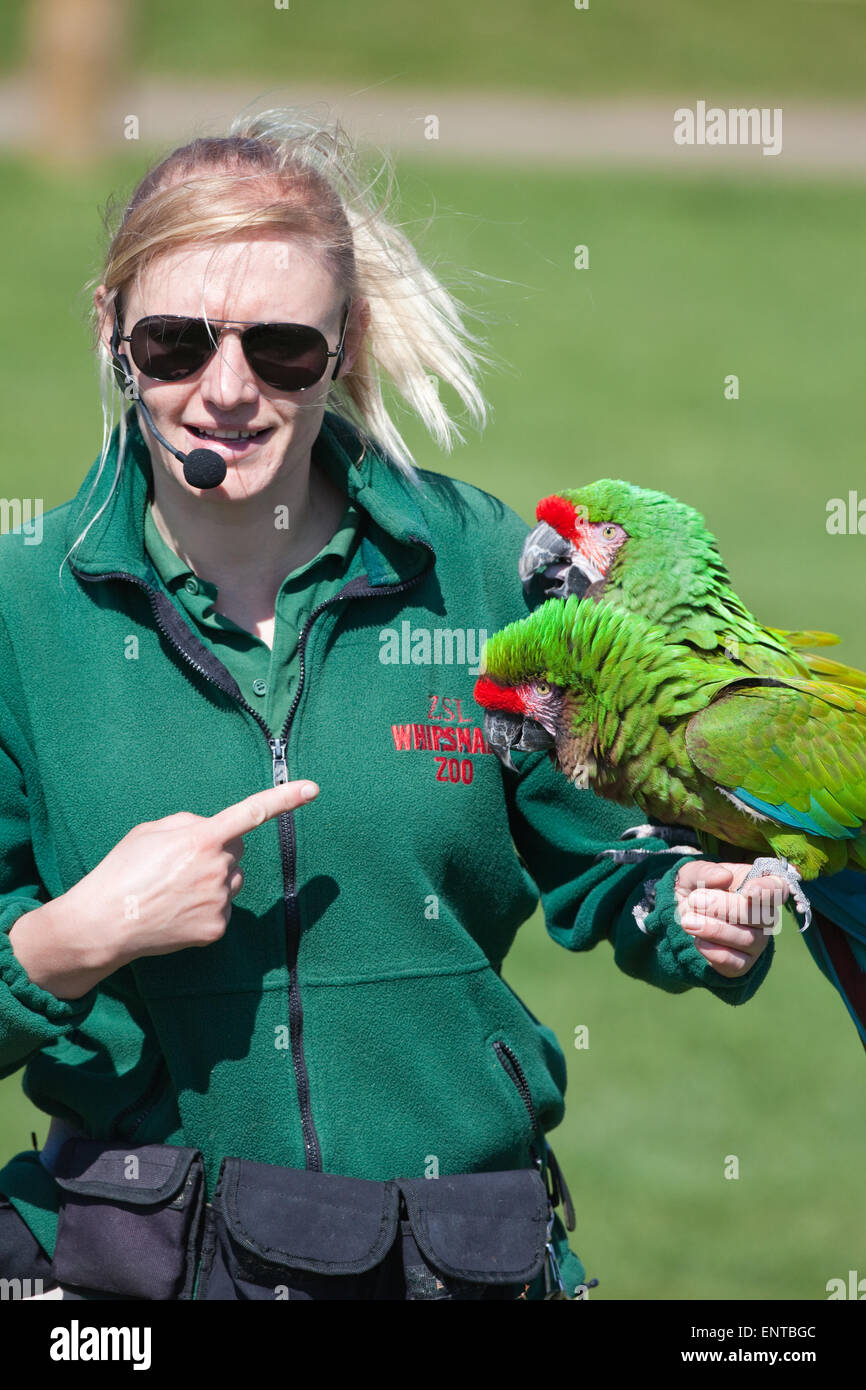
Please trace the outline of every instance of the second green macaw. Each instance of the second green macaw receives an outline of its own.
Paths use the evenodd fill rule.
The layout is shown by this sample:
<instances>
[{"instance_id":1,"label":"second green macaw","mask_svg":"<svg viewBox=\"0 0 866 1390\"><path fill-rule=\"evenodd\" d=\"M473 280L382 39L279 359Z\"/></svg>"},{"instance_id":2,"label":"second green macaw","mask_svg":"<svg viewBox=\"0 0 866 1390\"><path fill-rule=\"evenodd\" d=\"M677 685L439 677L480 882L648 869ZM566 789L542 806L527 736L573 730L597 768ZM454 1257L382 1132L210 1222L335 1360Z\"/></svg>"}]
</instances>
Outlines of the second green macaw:
<instances>
[{"instance_id":1,"label":"second green macaw","mask_svg":"<svg viewBox=\"0 0 866 1390\"><path fill-rule=\"evenodd\" d=\"M806 880L853 865L866 871L866 698L819 680L752 676L669 640L662 628L614 606L581 602L573 594L566 601L548 600L533 613L493 635L486 644L474 698L485 708L486 737L496 749L549 747L565 776L586 782L609 800L638 805L653 820L689 826L739 848L785 860Z\"/></svg>"}]
</instances>

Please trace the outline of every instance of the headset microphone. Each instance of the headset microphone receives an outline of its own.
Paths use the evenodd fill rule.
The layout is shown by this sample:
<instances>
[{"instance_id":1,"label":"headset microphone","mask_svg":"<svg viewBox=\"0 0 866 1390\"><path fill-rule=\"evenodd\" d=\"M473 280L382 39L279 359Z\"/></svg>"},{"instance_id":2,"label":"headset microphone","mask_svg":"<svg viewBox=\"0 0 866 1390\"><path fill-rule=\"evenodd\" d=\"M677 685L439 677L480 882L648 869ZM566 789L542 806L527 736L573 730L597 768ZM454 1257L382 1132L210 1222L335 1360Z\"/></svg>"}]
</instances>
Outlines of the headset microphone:
<instances>
[{"instance_id":1,"label":"headset microphone","mask_svg":"<svg viewBox=\"0 0 866 1390\"><path fill-rule=\"evenodd\" d=\"M144 413L150 428L156 437L183 465L184 477L190 486L200 489L209 489L220 485L226 476L227 468L224 459L215 451L199 448L185 454L177 449L168 442L156 427L149 410L139 395L136 401Z\"/></svg>"},{"instance_id":2,"label":"headset microphone","mask_svg":"<svg viewBox=\"0 0 866 1390\"><path fill-rule=\"evenodd\" d=\"M150 412L140 395L136 393L135 399L143 413L152 432L162 445L183 464L184 478L190 486L204 490L219 486L225 478L227 471L225 460L216 451L199 448L187 453L181 452L166 440L155 425ZM112 349L115 362L115 374L122 391L135 384L126 356L117 350L119 339L116 318L112 339Z\"/></svg>"}]
</instances>

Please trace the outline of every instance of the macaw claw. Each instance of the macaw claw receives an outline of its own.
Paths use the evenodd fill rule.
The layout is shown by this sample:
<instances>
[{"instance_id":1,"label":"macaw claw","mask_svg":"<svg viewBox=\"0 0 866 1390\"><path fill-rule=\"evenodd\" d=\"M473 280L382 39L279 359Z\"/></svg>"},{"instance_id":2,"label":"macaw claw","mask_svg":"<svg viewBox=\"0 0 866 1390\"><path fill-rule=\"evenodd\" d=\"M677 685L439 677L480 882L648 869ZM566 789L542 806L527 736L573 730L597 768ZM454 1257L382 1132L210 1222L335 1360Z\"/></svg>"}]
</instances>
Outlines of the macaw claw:
<instances>
[{"instance_id":1,"label":"macaw claw","mask_svg":"<svg viewBox=\"0 0 866 1390\"><path fill-rule=\"evenodd\" d=\"M798 929L802 934L811 924L811 906L801 886L801 876L796 868L786 860L779 858L759 857L754 863L738 889L741 893L746 883L753 879L769 875L778 877L790 885L793 902L798 915L804 919L804 925Z\"/></svg>"}]
</instances>

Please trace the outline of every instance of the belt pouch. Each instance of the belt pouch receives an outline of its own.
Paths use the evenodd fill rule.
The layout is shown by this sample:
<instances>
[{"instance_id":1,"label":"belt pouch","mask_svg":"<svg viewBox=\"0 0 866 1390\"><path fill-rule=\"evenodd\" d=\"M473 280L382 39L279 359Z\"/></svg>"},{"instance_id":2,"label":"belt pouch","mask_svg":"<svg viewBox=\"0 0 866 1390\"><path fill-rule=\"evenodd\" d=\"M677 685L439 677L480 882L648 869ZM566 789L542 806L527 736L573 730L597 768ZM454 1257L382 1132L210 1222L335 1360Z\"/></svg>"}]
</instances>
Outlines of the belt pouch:
<instances>
[{"instance_id":1,"label":"belt pouch","mask_svg":"<svg viewBox=\"0 0 866 1390\"><path fill-rule=\"evenodd\" d=\"M114 1293L139 1300L189 1300L194 1278L204 1193L202 1158L199 1150L162 1144L110 1147L97 1141L77 1139L67 1141L59 1153L54 1175L62 1193L52 1274L61 1285Z\"/></svg>"},{"instance_id":2,"label":"belt pouch","mask_svg":"<svg viewBox=\"0 0 866 1390\"><path fill-rule=\"evenodd\" d=\"M541 1174L535 1168L439 1176L435 1179L397 1179L405 1203L408 1220L402 1224L402 1252L406 1300L518 1298L521 1286L531 1283L543 1270L549 1213L547 1195Z\"/></svg>"},{"instance_id":3,"label":"belt pouch","mask_svg":"<svg viewBox=\"0 0 866 1390\"><path fill-rule=\"evenodd\" d=\"M197 1300L367 1300L404 1298L397 1241L399 1194L395 1181L383 1182L266 1164L229 1157L223 1159L212 1204L208 1209Z\"/></svg>"}]
</instances>

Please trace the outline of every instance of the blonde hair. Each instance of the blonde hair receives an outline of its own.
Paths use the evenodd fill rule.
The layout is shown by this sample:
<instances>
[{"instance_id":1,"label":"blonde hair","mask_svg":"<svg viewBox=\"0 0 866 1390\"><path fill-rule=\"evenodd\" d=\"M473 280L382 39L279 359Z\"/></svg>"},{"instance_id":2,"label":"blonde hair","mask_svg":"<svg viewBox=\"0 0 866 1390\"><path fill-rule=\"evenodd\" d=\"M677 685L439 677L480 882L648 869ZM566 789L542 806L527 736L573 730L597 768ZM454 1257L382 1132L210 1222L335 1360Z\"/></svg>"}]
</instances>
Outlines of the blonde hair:
<instances>
[{"instance_id":1,"label":"blonde hair","mask_svg":"<svg viewBox=\"0 0 866 1390\"><path fill-rule=\"evenodd\" d=\"M439 396L439 380L454 389L477 427L485 427L488 409L477 383L481 366L492 363L481 340L466 328L465 309L423 262L402 230L387 215L395 184L392 162L384 155L379 171L365 183L354 144L339 121L324 122L286 108L236 118L226 137L203 137L174 149L139 182L111 237L101 276L88 283L107 287L102 313L108 313L158 256L185 245L224 242L251 230L306 238L319 252L348 299L368 299L370 323L357 361L330 388L327 408L346 419L410 481L418 484L413 457L385 404L382 387L385 378L420 419L438 446L449 451L465 436ZM99 467L81 514L100 479L115 425L116 382L111 357L99 334L101 317L93 307L91 318L99 364L103 417L103 442ZM108 499L73 543L64 563L109 502L120 476L127 435L125 410L121 410L116 473ZM385 196L377 199L375 189L383 174L386 179ZM107 228L115 212L110 200L106 215Z\"/></svg>"}]
</instances>

